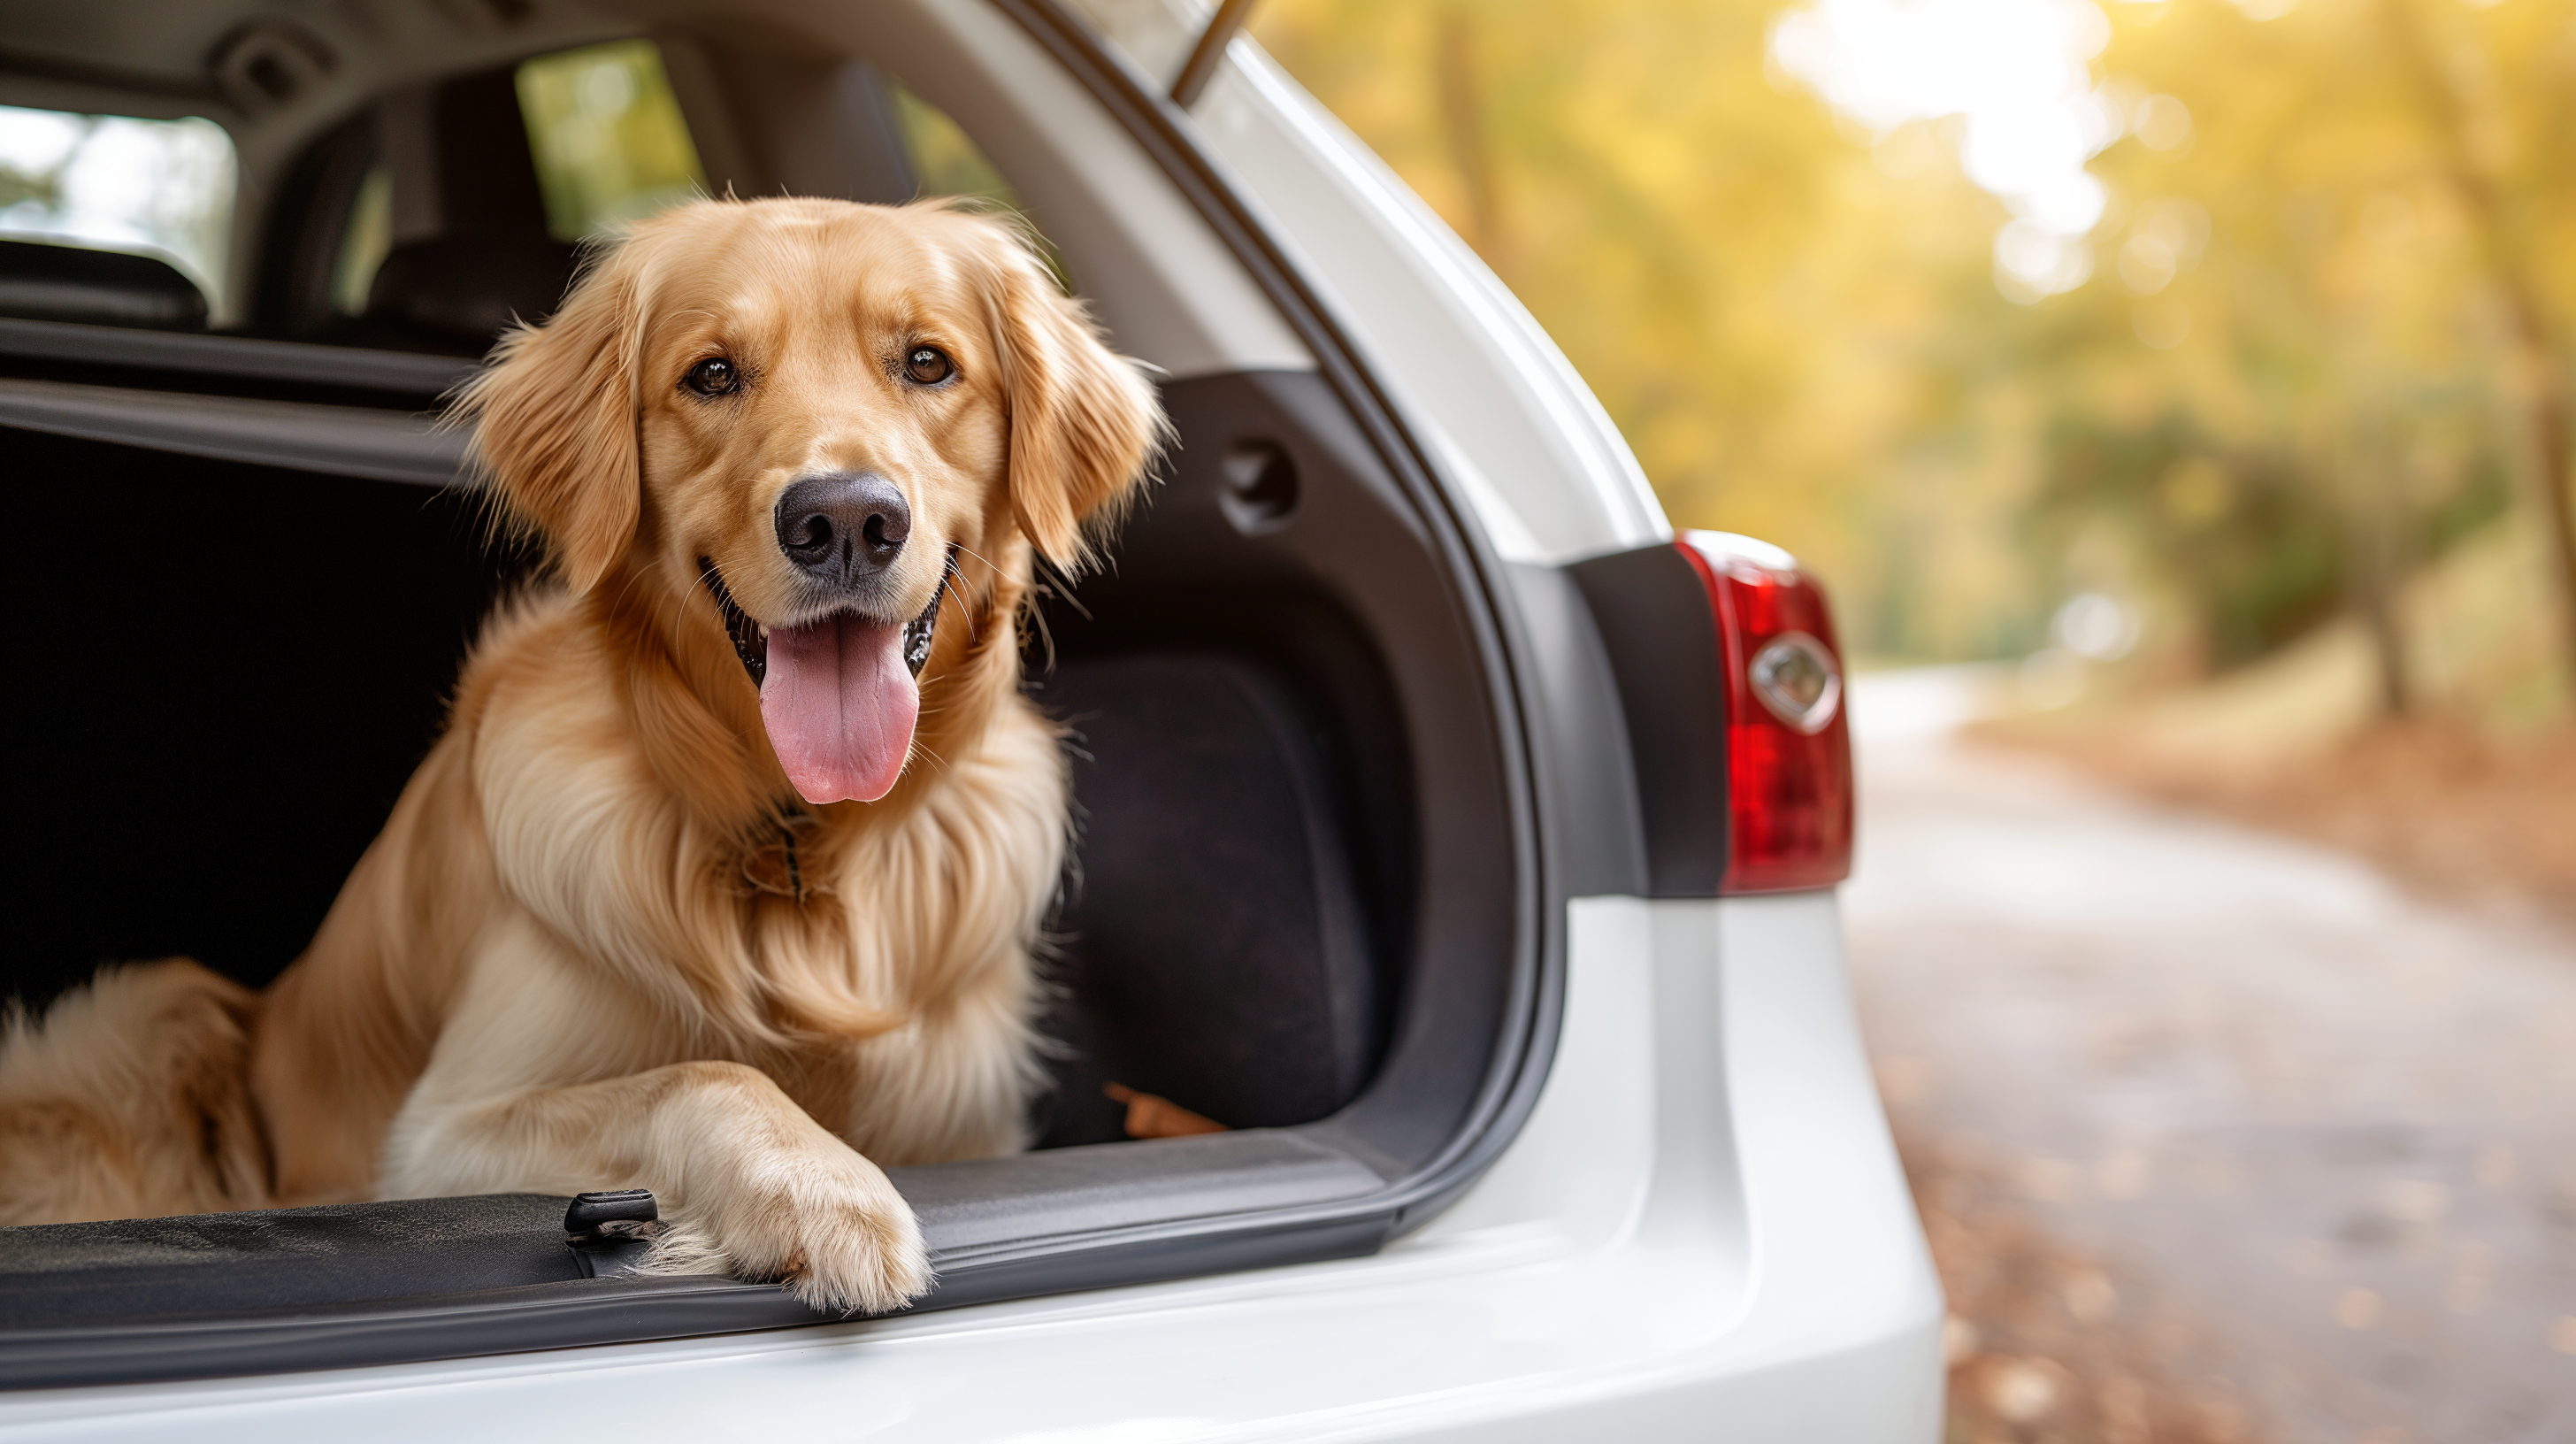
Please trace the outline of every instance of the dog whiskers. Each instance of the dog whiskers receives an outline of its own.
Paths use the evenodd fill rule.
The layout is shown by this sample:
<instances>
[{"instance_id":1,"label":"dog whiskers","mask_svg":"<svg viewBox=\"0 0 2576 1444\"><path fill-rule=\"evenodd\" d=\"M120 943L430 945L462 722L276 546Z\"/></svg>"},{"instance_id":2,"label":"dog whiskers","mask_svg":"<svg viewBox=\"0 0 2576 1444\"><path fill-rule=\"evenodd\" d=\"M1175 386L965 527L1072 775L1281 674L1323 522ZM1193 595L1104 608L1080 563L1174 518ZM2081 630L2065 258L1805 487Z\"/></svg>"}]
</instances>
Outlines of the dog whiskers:
<instances>
[{"instance_id":1,"label":"dog whiskers","mask_svg":"<svg viewBox=\"0 0 2576 1444\"><path fill-rule=\"evenodd\" d=\"M1051 674L1056 665L1056 653L1051 631L1043 610L1030 606L1026 611L1036 624L1045 654L1044 670Z\"/></svg>"},{"instance_id":2,"label":"dog whiskers","mask_svg":"<svg viewBox=\"0 0 2576 1444\"><path fill-rule=\"evenodd\" d=\"M953 574L944 574L939 587L944 594L954 598L960 610L964 613L971 640L980 643L980 634L975 613L968 599L959 588Z\"/></svg>"},{"instance_id":3,"label":"dog whiskers","mask_svg":"<svg viewBox=\"0 0 2576 1444\"><path fill-rule=\"evenodd\" d=\"M1064 569L1057 566L1042 555L1035 556L1036 566L1048 574L1048 578L1040 582L1038 589L1069 606L1086 621L1092 620L1092 615L1073 594L1072 576Z\"/></svg>"}]
</instances>

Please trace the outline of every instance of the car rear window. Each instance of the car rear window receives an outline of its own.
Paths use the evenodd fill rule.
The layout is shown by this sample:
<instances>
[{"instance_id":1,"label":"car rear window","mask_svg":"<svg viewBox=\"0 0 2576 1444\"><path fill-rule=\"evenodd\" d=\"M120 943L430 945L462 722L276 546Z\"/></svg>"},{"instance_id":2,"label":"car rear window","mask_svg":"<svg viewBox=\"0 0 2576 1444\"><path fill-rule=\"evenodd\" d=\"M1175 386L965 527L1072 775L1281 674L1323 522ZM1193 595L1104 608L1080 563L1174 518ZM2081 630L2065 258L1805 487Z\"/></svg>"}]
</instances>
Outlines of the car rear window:
<instances>
[{"instance_id":1,"label":"car rear window","mask_svg":"<svg viewBox=\"0 0 2576 1444\"><path fill-rule=\"evenodd\" d=\"M625 40L559 52L523 62L515 71L515 86L551 234L558 242L577 243L613 234L618 227L708 191L704 170L656 45L644 40ZM390 169L380 162L370 167L355 191L332 281L332 306L344 316L365 315L372 282L394 243L394 182Z\"/></svg>"},{"instance_id":2,"label":"car rear window","mask_svg":"<svg viewBox=\"0 0 2576 1444\"><path fill-rule=\"evenodd\" d=\"M218 316L224 311L226 267L237 186L237 163L232 139L219 124L197 117L168 120L0 106L0 239L137 254L165 262L195 287Z\"/></svg>"},{"instance_id":3,"label":"car rear window","mask_svg":"<svg viewBox=\"0 0 2576 1444\"><path fill-rule=\"evenodd\" d=\"M521 63L513 78L552 238L574 244L610 237L621 226L710 191L706 172L658 46L647 39L627 39L548 54ZM919 195L979 197L1016 210L1019 198L1000 172L950 116L888 78L883 85ZM352 197L331 284L332 308L349 318L366 315L373 281L395 241L395 187L390 170L381 162L370 167Z\"/></svg>"},{"instance_id":4,"label":"car rear window","mask_svg":"<svg viewBox=\"0 0 2576 1444\"><path fill-rule=\"evenodd\" d=\"M896 82L887 85L912 171L924 196L976 196L1017 208L1018 199L1008 182L953 119Z\"/></svg>"},{"instance_id":5,"label":"car rear window","mask_svg":"<svg viewBox=\"0 0 2576 1444\"><path fill-rule=\"evenodd\" d=\"M526 62L517 69L516 84L552 232L557 239L576 242L612 232L619 224L644 217L707 191L704 171L657 49L649 40L626 40L562 52Z\"/></svg>"}]
</instances>

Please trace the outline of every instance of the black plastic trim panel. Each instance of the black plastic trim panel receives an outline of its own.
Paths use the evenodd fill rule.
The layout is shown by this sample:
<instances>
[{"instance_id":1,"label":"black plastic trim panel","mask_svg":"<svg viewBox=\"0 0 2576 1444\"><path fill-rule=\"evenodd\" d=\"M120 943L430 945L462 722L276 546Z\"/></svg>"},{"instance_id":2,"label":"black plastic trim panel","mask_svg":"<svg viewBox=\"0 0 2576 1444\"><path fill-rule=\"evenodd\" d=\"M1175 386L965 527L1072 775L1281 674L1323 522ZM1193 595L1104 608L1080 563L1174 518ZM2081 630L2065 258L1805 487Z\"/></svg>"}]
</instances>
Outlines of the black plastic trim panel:
<instances>
[{"instance_id":1,"label":"black plastic trim panel","mask_svg":"<svg viewBox=\"0 0 2576 1444\"><path fill-rule=\"evenodd\" d=\"M276 1371L282 1359L299 1368L349 1367L808 1325L832 1320L774 1286L716 1278L583 1278L562 1234L565 1198L495 1195L0 1230L0 1388L60 1387ZM1100 1286L1367 1254L1385 1239L1385 1222L1315 1217L1313 1206L1377 1191L1384 1180L1352 1157L1291 1133L1248 1131L1155 1143L1060 1149L1002 1159L891 1170L889 1176L917 1212L939 1281L911 1313ZM1243 1214L1272 1214L1247 1235Z\"/></svg>"},{"instance_id":2,"label":"black plastic trim panel","mask_svg":"<svg viewBox=\"0 0 2576 1444\"><path fill-rule=\"evenodd\" d=\"M1586 598L1619 690L1646 839L1647 897L1702 898L1717 896L1727 865L1729 804L1725 742L1726 683L1721 646L1706 590L1694 570L1673 544L1659 544L1585 560L1566 568Z\"/></svg>"},{"instance_id":3,"label":"black plastic trim panel","mask_svg":"<svg viewBox=\"0 0 2576 1444\"><path fill-rule=\"evenodd\" d=\"M837 1322L776 1287L714 1277L624 1277L475 1290L398 1300L0 1331L0 1389L78 1387L274 1373L286 1358L299 1370L362 1367L741 1333ZM1254 1233L1236 1230L996 1263L945 1267L942 1287L914 1312L1238 1270L1366 1256L1385 1242L1384 1225L1350 1220L1269 1223Z\"/></svg>"},{"instance_id":4,"label":"black plastic trim panel","mask_svg":"<svg viewBox=\"0 0 2576 1444\"><path fill-rule=\"evenodd\" d=\"M217 375L436 398L474 373L477 363L447 357L230 336L165 332L29 319L0 318L0 355L40 361Z\"/></svg>"},{"instance_id":5,"label":"black plastic trim panel","mask_svg":"<svg viewBox=\"0 0 2576 1444\"><path fill-rule=\"evenodd\" d=\"M431 420L407 411L242 397L210 396L61 381L0 377L0 425L218 459L321 473L437 487L458 483L467 437L462 430L438 428Z\"/></svg>"},{"instance_id":6,"label":"black plastic trim panel","mask_svg":"<svg viewBox=\"0 0 2576 1444\"><path fill-rule=\"evenodd\" d=\"M496 1288L400 1300L21 1329L0 1329L0 1388L18 1389L107 1385L276 1372L285 1359L298 1369L345 1368L747 1331L825 1322L825 1318L775 1287L711 1278L644 1279L629 1277Z\"/></svg>"},{"instance_id":7,"label":"black plastic trim panel","mask_svg":"<svg viewBox=\"0 0 2576 1444\"><path fill-rule=\"evenodd\" d=\"M1663 542L1566 566L1591 608L1628 723L1628 752L1636 763L1636 797L1646 831L1646 897L1715 897L1726 874L1726 659L1718 646L1718 622L1708 609L1708 589L1673 544Z\"/></svg>"},{"instance_id":8,"label":"black plastic trim panel","mask_svg":"<svg viewBox=\"0 0 2576 1444\"><path fill-rule=\"evenodd\" d=\"M1621 695L1606 657L1596 620L1575 580L1561 567L1511 563L1506 570L1515 587L1521 617L1533 642L1532 668L1540 683L1536 723L1541 746L1551 765L1541 772L1548 785L1545 813L1567 896L1644 895L1648 890L1648 854Z\"/></svg>"}]
</instances>

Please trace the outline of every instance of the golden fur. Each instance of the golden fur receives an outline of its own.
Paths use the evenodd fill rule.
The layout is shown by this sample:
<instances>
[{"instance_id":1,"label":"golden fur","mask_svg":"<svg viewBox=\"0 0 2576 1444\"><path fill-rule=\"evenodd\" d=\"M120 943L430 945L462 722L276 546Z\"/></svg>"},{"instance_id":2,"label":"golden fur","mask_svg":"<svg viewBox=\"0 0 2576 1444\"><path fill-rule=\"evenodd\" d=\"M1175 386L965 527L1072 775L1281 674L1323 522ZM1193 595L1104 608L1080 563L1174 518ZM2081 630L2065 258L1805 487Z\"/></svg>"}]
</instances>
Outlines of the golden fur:
<instances>
[{"instance_id":1,"label":"golden fur","mask_svg":"<svg viewBox=\"0 0 2576 1444\"><path fill-rule=\"evenodd\" d=\"M301 958L258 1000L184 961L109 972L0 1044L0 1223L507 1190L653 1189L664 1205L663 1265L782 1278L815 1303L881 1310L928 1286L918 1228L879 1167L1016 1149L1032 1070L1033 938L1062 866L1068 785L1053 733L1019 690L1019 618L1037 554L1070 571L1088 559L1087 531L1134 491L1163 425L1149 388L1002 223L951 208L771 200L697 203L647 221L587 274L549 324L513 331L463 397L480 464L507 515L547 540L562 583L501 609L465 663L449 723ZM899 485L913 509L912 538L888 574L906 616L928 606L949 544L960 560L921 680L920 719L901 779L881 801L800 804L767 740L759 702L699 570L709 557L746 615L780 620L795 578L772 533L776 498L799 476L864 468ZM729 358L746 384L716 400L685 392L680 379L709 356ZM909 386L897 369L923 343L955 358L954 385Z\"/></svg>"}]
</instances>

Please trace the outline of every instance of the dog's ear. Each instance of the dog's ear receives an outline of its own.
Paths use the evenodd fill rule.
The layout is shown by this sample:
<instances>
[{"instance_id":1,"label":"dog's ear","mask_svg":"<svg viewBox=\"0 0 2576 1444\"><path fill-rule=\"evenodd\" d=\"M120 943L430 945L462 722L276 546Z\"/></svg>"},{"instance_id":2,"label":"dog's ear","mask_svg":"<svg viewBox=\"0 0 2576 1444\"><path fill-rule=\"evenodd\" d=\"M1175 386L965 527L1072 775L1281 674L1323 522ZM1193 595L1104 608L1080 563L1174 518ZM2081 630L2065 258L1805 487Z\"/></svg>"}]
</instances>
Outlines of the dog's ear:
<instances>
[{"instance_id":1,"label":"dog's ear","mask_svg":"<svg viewBox=\"0 0 2576 1444\"><path fill-rule=\"evenodd\" d=\"M1137 492L1167 426L1155 394L1136 364L1110 351L1081 303L1063 294L1033 247L995 222L983 221L988 229L986 304L1005 389L1009 418L1009 484L1014 520L1040 555L1062 572L1077 573L1093 560L1093 537L1111 524Z\"/></svg>"},{"instance_id":2,"label":"dog's ear","mask_svg":"<svg viewBox=\"0 0 2576 1444\"><path fill-rule=\"evenodd\" d=\"M576 595L595 587L636 534L642 507L635 377L640 343L637 257L631 249L610 255L583 276L550 321L516 326L495 346L489 364L460 392L453 415L474 424L471 461L491 485L508 520L542 535L550 545L564 581Z\"/></svg>"}]
</instances>

